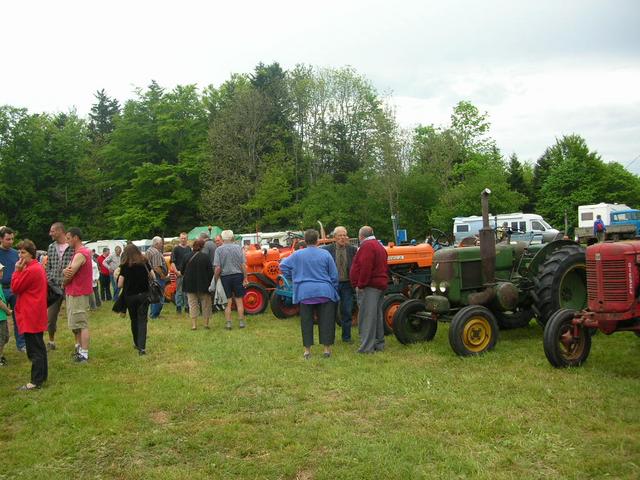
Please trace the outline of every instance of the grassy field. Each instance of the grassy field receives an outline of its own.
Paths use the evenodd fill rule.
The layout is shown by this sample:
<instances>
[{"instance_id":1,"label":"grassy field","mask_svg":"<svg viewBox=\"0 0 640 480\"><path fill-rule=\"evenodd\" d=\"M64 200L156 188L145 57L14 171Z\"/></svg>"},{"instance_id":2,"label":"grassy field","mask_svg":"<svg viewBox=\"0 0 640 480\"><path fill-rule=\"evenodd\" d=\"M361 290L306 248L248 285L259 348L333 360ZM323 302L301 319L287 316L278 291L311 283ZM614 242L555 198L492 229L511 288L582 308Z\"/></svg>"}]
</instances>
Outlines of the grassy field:
<instances>
[{"instance_id":1,"label":"grassy field","mask_svg":"<svg viewBox=\"0 0 640 480\"><path fill-rule=\"evenodd\" d=\"M522 330L503 332L495 351L480 358L457 358L448 347L447 326L441 324L434 342L406 347L389 336L385 353L363 356L355 353L357 345L336 344L332 358L323 359L317 346L311 360L303 361L298 319L278 320L268 314L251 317L248 329L224 331L222 314L215 314L212 330L190 331L187 316L178 317L169 304L160 319L149 323L148 355L140 358L132 346L128 321L115 316L106 305L91 318L91 357L89 365L74 365L69 358L74 344L62 318L57 350L49 354L50 380L42 391L16 392L15 387L28 381L29 364L25 356L16 352L12 342L6 348L9 366L0 370L0 478L50 479L87 478L153 479L256 478L313 479L506 478L640 478L640 340L632 334L595 337L591 356L584 368L556 371L546 362L541 343L541 329L534 323Z\"/></svg>"}]
</instances>

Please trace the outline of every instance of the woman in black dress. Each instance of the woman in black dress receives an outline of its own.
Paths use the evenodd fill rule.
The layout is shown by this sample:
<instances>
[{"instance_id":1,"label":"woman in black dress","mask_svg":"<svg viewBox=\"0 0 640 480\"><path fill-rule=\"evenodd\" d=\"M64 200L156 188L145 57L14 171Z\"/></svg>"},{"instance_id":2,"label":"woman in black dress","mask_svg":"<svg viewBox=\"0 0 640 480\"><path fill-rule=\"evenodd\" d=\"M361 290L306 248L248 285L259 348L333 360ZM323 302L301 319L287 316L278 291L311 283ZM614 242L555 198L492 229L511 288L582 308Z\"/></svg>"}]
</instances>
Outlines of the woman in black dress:
<instances>
[{"instance_id":1,"label":"woman in black dress","mask_svg":"<svg viewBox=\"0 0 640 480\"><path fill-rule=\"evenodd\" d=\"M118 285L121 290L131 321L131 328L134 344L140 355L146 355L147 323L148 319L147 315L149 306L148 296L149 288L149 278L155 276L145 257L134 244L129 244L124 249L121 258L120 272L118 280Z\"/></svg>"}]
</instances>

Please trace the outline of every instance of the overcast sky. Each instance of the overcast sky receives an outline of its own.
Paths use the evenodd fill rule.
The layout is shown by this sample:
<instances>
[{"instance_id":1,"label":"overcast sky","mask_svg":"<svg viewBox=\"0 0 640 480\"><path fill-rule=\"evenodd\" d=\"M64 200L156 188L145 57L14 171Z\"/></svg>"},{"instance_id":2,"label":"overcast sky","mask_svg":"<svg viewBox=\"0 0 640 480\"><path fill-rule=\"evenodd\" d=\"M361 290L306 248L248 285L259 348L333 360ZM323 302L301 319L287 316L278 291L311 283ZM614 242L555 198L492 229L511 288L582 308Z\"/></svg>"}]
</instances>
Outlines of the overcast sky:
<instances>
[{"instance_id":1,"label":"overcast sky","mask_svg":"<svg viewBox=\"0 0 640 480\"><path fill-rule=\"evenodd\" d=\"M40 1L0 2L0 103L27 108L31 111L63 112L75 107L81 115L86 115L99 88L124 103L135 87L146 87L153 78L166 89L178 84L219 85L232 73L251 72L258 62L279 62L286 70L298 63L332 67L350 65L373 82L380 93L390 93L401 126L447 123L454 104L467 99L489 114L493 135L505 157L515 152L522 160L534 161L560 136L577 132L607 161L617 161L640 174L640 0L433 1L429 0L394 1L276 0L225 2L203 1Z\"/></svg>"}]
</instances>

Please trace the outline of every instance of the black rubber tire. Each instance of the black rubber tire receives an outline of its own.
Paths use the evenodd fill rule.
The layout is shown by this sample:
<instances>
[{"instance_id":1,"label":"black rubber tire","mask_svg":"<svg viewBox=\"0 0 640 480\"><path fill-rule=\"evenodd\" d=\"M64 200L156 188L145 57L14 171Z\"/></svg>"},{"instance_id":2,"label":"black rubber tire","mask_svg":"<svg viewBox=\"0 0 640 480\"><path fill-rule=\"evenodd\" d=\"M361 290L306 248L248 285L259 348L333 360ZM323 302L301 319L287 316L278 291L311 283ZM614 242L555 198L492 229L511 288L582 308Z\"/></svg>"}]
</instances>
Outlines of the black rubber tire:
<instances>
[{"instance_id":1,"label":"black rubber tire","mask_svg":"<svg viewBox=\"0 0 640 480\"><path fill-rule=\"evenodd\" d=\"M514 312L495 312L495 316L499 327L502 330L506 330L526 327L535 316L534 312L528 308L519 309Z\"/></svg>"},{"instance_id":2,"label":"black rubber tire","mask_svg":"<svg viewBox=\"0 0 640 480\"><path fill-rule=\"evenodd\" d=\"M498 340L498 334L499 330L496 318L490 310L483 306L479 305L471 305L461 309L453 316L449 330L449 343L454 352L460 356L467 356L480 355L494 348Z\"/></svg>"},{"instance_id":3,"label":"black rubber tire","mask_svg":"<svg viewBox=\"0 0 640 480\"><path fill-rule=\"evenodd\" d=\"M426 296L428 287L419 284L415 284L411 286L409 293L410 298L415 299L424 299Z\"/></svg>"},{"instance_id":4,"label":"black rubber tire","mask_svg":"<svg viewBox=\"0 0 640 480\"><path fill-rule=\"evenodd\" d=\"M399 308L397 309L393 319L393 333L401 344L409 344L418 342L431 341L436 334L438 325L437 321L415 316L418 313L427 311L424 301L417 299L409 299L401 304Z\"/></svg>"},{"instance_id":5,"label":"black rubber tire","mask_svg":"<svg viewBox=\"0 0 640 480\"><path fill-rule=\"evenodd\" d=\"M404 295L400 294L385 295L382 306L384 334L389 335L393 333L393 316L401 304L408 300Z\"/></svg>"},{"instance_id":6,"label":"black rubber tire","mask_svg":"<svg viewBox=\"0 0 640 480\"><path fill-rule=\"evenodd\" d=\"M284 319L290 318L299 314L299 307L297 304L287 305L286 298L276 294L275 290L270 299L270 304L271 310L273 314L276 318Z\"/></svg>"},{"instance_id":7,"label":"black rubber tire","mask_svg":"<svg viewBox=\"0 0 640 480\"><path fill-rule=\"evenodd\" d=\"M586 265L585 250L577 245L568 245L558 249L549 256L540 267L538 274L534 279L534 288L532 295L534 301L533 307L538 323L544 327L552 315L557 311L563 308L571 308L577 310L587 307ZM565 276L571 273L573 281L578 277L582 279L582 284L579 292L573 292L566 286L562 284L566 282ZM569 302L570 293L574 294L574 298Z\"/></svg>"},{"instance_id":8,"label":"black rubber tire","mask_svg":"<svg viewBox=\"0 0 640 480\"><path fill-rule=\"evenodd\" d=\"M572 322L575 312L574 310L566 309L560 309L550 318L545 327L543 337L544 352L550 364L557 368L576 367L582 365L587 359L589 355L591 346L591 336L586 328L580 326L577 340L577 344L568 347L559 340L565 335L569 335L573 327Z\"/></svg>"},{"instance_id":9,"label":"black rubber tire","mask_svg":"<svg viewBox=\"0 0 640 480\"><path fill-rule=\"evenodd\" d=\"M265 287L258 283L250 282L245 288L245 294L243 298L244 310L247 315L255 315L263 313L266 309L269 303L269 295ZM257 304L247 304L247 300L254 297L260 300Z\"/></svg>"}]
</instances>

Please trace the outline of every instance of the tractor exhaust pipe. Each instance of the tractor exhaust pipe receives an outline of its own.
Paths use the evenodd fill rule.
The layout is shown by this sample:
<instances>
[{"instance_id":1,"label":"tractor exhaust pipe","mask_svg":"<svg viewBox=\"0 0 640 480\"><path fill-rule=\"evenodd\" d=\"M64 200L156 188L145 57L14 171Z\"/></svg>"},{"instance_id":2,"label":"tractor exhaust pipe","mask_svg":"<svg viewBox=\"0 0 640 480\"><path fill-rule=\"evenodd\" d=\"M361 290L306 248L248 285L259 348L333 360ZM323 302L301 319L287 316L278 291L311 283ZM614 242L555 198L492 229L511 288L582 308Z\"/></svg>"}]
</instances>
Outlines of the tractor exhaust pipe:
<instances>
[{"instance_id":1,"label":"tractor exhaust pipe","mask_svg":"<svg viewBox=\"0 0 640 480\"><path fill-rule=\"evenodd\" d=\"M486 287L484 291L475 293L469 295L469 304L487 304L495 297L495 271L496 255L495 236L489 222L489 198L491 191L486 187L481 194L481 198L483 226L479 233L482 272Z\"/></svg>"},{"instance_id":2,"label":"tractor exhaust pipe","mask_svg":"<svg viewBox=\"0 0 640 480\"><path fill-rule=\"evenodd\" d=\"M490 225L489 220L489 198L491 191L486 187L481 194L483 226L479 233L480 243L480 248L483 276L486 284L491 284L495 283L495 269L496 255L495 238L493 230Z\"/></svg>"}]
</instances>

